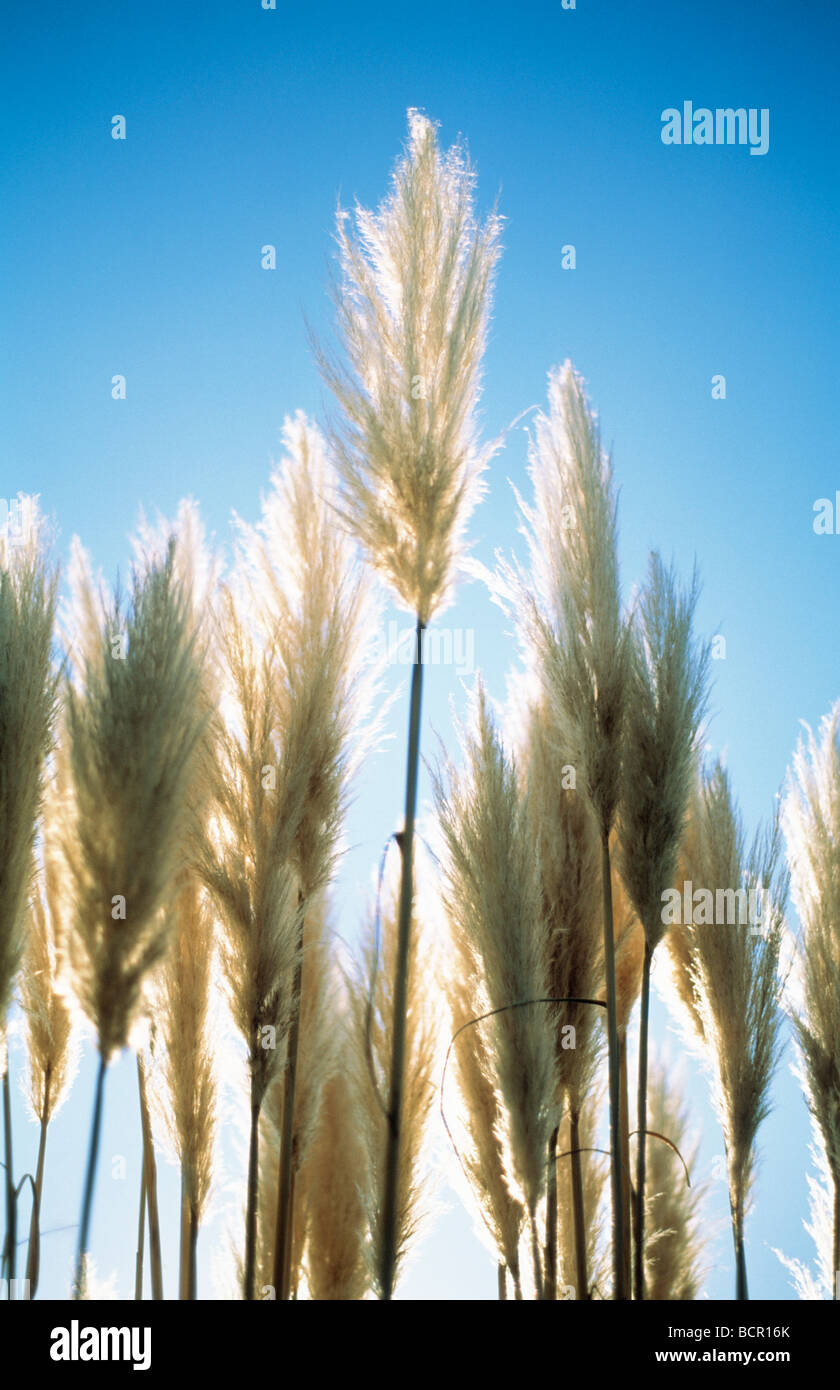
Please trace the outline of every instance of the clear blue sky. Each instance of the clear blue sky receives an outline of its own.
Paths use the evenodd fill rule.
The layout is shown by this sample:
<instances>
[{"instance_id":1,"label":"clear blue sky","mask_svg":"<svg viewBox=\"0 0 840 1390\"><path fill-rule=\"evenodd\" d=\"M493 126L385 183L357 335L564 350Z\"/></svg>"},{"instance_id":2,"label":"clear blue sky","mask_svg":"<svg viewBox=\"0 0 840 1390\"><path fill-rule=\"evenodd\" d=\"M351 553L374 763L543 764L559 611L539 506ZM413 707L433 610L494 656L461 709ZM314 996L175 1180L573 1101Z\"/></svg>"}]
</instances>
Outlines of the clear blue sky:
<instances>
[{"instance_id":1,"label":"clear blue sky","mask_svg":"<svg viewBox=\"0 0 840 1390\"><path fill-rule=\"evenodd\" d=\"M286 413L301 408L322 419L326 401L306 343L305 317L322 333L332 322L326 290L336 200L378 202L405 135L405 108L417 105L441 123L441 141L467 136L485 208L497 195L507 221L486 376L484 419L489 434L544 397L546 369L569 356L587 379L621 483L621 552L626 588L642 575L651 544L702 570L701 626L727 636L727 660L716 663L712 744L725 752L749 825L770 809L803 717L814 724L840 693L836 624L840 537L813 534L813 502L839 489L837 359L838 20L832 3L622 3L479 5L261 7L259 2L28 4L7 4L0 85L1 495L34 490L59 524L62 554L77 532L109 577L128 568L128 539L140 505L172 515L180 496L195 494L209 527L225 542L231 508L253 520ZM784 1062L775 1093L776 1109L759 1136L763 1156L747 1246L754 1295L791 1296L771 1244L808 1259L805 1106ZM93 1237L102 1273L118 1268L123 1296L131 1290L138 1160L133 1072L126 1057L112 1075ZM382 843L400 816L396 749L367 767L348 832L355 847L342 874L341 928L352 935ZM495 1274L453 1198L403 1288L416 1297L494 1297ZM663 146L660 112L684 102L770 109L770 148ZM89 1059L49 1141L45 1226L76 1222L92 1079ZM479 559L518 542L508 477L524 487L525 434L518 428L491 467L491 491L470 528ZM442 623L474 631L476 660L497 696L514 653L502 618L473 584ZM448 697L464 695L456 673L443 666L430 671L425 734L449 731ZM45 1293L61 1291L73 1234L45 1237ZM723 1150L702 1082L689 1083L704 1130L703 1163ZM733 1261L723 1226L706 1292L730 1297ZM35 1132L17 1113L18 1163L34 1163ZM110 1179L110 1155L129 1155L127 1179ZM726 1219L726 1192L716 1183L710 1215ZM260 269L260 247L277 246L277 270ZM577 269L561 269L561 246L576 245ZM127 400L111 400L111 377L126 376ZM164 1181L166 1212L175 1213L175 1174ZM726 400L712 400L711 377L726 375ZM405 701L391 715L399 746L404 733ZM203 1269L221 1224L218 1220L202 1240ZM111 139L113 115L126 116L127 139Z\"/></svg>"}]
</instances>

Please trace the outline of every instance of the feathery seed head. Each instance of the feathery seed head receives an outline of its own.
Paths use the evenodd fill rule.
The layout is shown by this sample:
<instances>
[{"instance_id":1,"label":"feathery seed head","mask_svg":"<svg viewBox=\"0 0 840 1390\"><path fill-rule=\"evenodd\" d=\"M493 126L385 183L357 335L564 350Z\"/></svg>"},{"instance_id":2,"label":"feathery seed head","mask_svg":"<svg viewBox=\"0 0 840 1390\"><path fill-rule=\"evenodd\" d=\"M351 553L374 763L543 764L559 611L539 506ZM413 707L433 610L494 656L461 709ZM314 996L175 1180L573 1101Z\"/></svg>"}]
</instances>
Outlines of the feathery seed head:
<instances>
[{"instance_id":1,"label":"feathery seed head","mask_svg":"<svg viewBox=\"0 0 840 1390\"><path fill-rule=\"evenodd\" d=\"M533 507L519 501L531 557L531 580L518 580L520 628L540 663L573 764L579 767L603 837L609 836L618 803L628 660L628 630L622 616L618 570L616 504L610 460L602 450L597 420L586 399L582 379L569 362L549 374L549 412L537 415L529 468L534 490Z\"/></svg>"},{"instance_id":2,"label":"feathery seed head","mask_svg":"<svg viewBox=\"0 0 840 1390\"><path fill-rule=\"evenodd\" d=\"M52 635L57 593L57 573L50 570L47 558L49 535L35 498L20 496L22 535L14 541L5 528L0 533L0 998L0 1040L4 1033L4 1020L24 944L24 927L32 872L36 822L41 800L43 766L50 742L58 680L51 666Z\"/></svg>"},{"instance_id":3,"label":"feathery seed head","mask_svg":"<svg viewBox=\"0 0 840 1390\"><path fill-rule=\"evenodd\" d=\"M105 1061L126 1044L146 974L164 955L168 937L165 909L182 856L189 790L196 753L206 722L201 700L201 667L190 631L187 600L173 573L177 546L173 537L164 560L134 571L130 604L118 599L107 606L100 622L89 571L77 564L81 636L76 683L66 685L68 752L73 782L72 828L65 841L74 895L73 929L68 940L77 996L98 1032L100 1050Z\"/></svg>"},{"instance_id":4,"label":"feathery seed head","mask_svg":"<svg viewBox=\"0 0 840 1390\"><path fill-rule=\"evenodd\" d=\"M343 282L337 301L338 323L349 366L345 368L318 352L321 368L344 414L334 438L343 484L345 513L374 566L386 578L398 599L425 625L449 600L467 520L478 498L480 475L493 450L479 446L475 417L494 273L499 254L500 219L494 212L482 225L476 221L473 204L475 175L460 144L444 155L438 148L435 125L412 109L406 153L395 169L392 190L375 213L356 206L354 231L347 211L338 211L337 238Z\"/></svg>"}]
</instances>

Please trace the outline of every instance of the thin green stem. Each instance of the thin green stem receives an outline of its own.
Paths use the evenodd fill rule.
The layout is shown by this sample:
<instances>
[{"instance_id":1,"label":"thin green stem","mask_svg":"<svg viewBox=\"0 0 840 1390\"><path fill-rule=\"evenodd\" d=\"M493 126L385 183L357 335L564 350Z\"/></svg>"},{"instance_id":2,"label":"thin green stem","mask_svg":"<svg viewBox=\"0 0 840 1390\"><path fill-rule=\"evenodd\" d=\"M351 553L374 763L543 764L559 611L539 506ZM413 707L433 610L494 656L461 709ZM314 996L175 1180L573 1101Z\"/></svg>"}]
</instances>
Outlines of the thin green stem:
<instances>
[{"instance_id":1,"label":"thin green stem","mask_svg":"<svg viewBox=\"0 0 840 1390\"><path fill-rule=\"evenodd\" d=\"M732 1211L733 1237L735 1249L736 1269L736 1290L735 1297L736 1301L749 1301L744 1238L744 1219L743 1202L739 1194Z\"/></svg>"},{"instance_id":2,"label":"thin green stem","mask_svg":"<svg viewBox=\"0 0 840 1390\"><path fill-rule=\"evenodd\" d=\"M180 1249L179 1268L179 1298L183 1301L194 1301L197 1296L197 1243L199 1226L197 1210L192 1195L192 1186L187 1166L182 1163L181 1176Z\"/></svg>"},{"instance_id":3,"label":"thin green stem","mask_svg":"<svg viewBox=\"0 0 840 1390\"><path fill-rule=\"evenodd\" d=\"M180 1224L179 1265L179 1300L183 1301L188 1299L189 1272L188 1268L189 1260L189 1237L190 1215L189 1185L186 1165L182 1161L181 1168Z\"/></svg>"},{"instance_id":4,"label":"thin green stem","mask_svg":"<svg viewBox=\"0 0 840 1390\"><path fill-rule=\"evenodd\" d=\"M555 1301L557 1296L558 1212L557 1173L557 1140L560 1126L555 1126L549 1139L548 1152L548 1168L546 1214L545 1270L544 1293L545 1300Z\"/></svg>"},{"instance_id":5,"label":"thin green stem","mask_svg":"<svg viewBox=\"0 0 840 1390\"><path fill-rule=\"evenodd\" d=\"M197 1298L197 1250L199 1230L199 1214L195 1203L191 1201L189 1211L188 1252L188 1268L187 1299L194 1302Z\"/></svg>"},{"instance_id":6,"label":"thin green stem","mask_svg":"<svg viewBox=\"0 0 840 1390\"><path fill-rule=\"evenodd\" d=\"M80 1223L73 1294L74 1299L81 1299L85 1294L85 1258L88 1247L88 1243L102 1122L105 1078L108 1065L100 1053L96 1084Z\"/></svg>"},{"instance_id":7,"label":"thin green stem","mask_svg":"<svg viewBox=\"0 0 840 1390\"><path fill-rule=\"evenodd\" d=\"M16 1278L17 1225L17 1201L14 1182L13 1167L11 1100L8 1054L8 1043L6 1043L6 1065L3 1076L4 1150L5 1172L6 1226L5 1248L6 1271L9 1282L9 1298Z\"/></svg>"},{"instance_id":8,"label":"thin green stem","mask_svg":"<svg viewBox=\"0 0 840 1390\"><path fill-rule=\"evenodd\" d=\"M44 1092L41 1114L39 1144L27 1255L26 1278L28 1285L28 1295L31 1300L35 1297L39 1280L40 1264L40 1216L45 1166L45 1158L47 1135L50 1118L50 1097L51 1069L49 1065L45 1068L44 1081Z\"/></svg>"},{"instance_id":9,"label":"thin green stem","mask_svg":"<svg viewBox=\"0 0 840 1390\"><path fill-rule=\"evenodd\" d=\"M290 1296L291 1255L293 1235L293 1171L296 1153L296 1138L294 1130L294 1118L302 994L302 972L305 922L301 909L298 930L297 953L294 975L292 1006L284 1081L283 1113L280 1152L274 1262L274 1281L277 1300L287 1301Z\"/></svg>"},{"instance_id":10,"label":"thin green stem","mask_svg":"<svg viewBox=\"0 0 840 1390\"><path fill-rule=\"evenodd\" d=\"M631 1232L631 1216L633 1205L630 1178L631 1170L629 1141L630 1137L628 1068L627 1055L627 1033L626 1026L619 1026L618 1034L619 1056L621 1159L624 1229L624 1279L628 1299L630 1295L632 1277L631 1264L632 1239Z\"/></svg>"},{"instance_id":11,"label":"thin green stem","mask_svg":"<svg viewBox=\"0 0 840 1390\"><path fill-rule=\"evenodd\" d=\"M602 832L602 881L604 960L606 981L611 1173L613 1221L613 1266L614 1296L616 1300L625 1300L630 1296L626 1278L624 1178L622 1160L620 1116L620 1066L617 1019L611 868L608 832Z\"/></svg>"},{"instance_id":12,"label":"thin green stem","mask_svg":"<svg viewBox=\"0 0 840 1390\"><path fill-rule=\"evenodd\" d=\"M402 866L394 989L393 1035L390 1080L387 1145L384 1180L380 1277L381 1295L385 1301L392 1298L395 1279L398 1233L398 1189L406 1040L406 1022L411 922L413 899L413 855L419 764L423 664L422 651L424 624L418 616L416 627L415 652L411 685L407 760L404 831L401 838Z\"/></svg>"},{"instance_id":13,"label":"thin green stem","mask_svg":"<svg viewBox=\"0 0 840 1390\"><path fill-rule=\"evenodd\" d=\"M255 1296L256 1252L258 1188L259 1124L261 1101L258 1093L256 1080L252 1077L251 1090L251 1107L247 1193L245 1256L243 1290L245 1301L253 1301Z\"/></svg>"},{"instance_id":14,"label":"thin green stem","mask_svg":"<svg viewBox=\"0 0 840 1390\"><path fill-rule=\"evenodd\" d=\"M149 1259L153 1301L163 1301L162 1253L159 1214L157 1196L157 1174L150 1114L146 1089L145 1072L141 1056L137 1053L138 1086L140 1103L147 1202L149 1226Z\"/></svg>"},{"instance_id":15,"label":"thin green stem","mask_svg":"<svg viewBox=\"0 0 840 1390\"><path fill-rule=\"evenodd\" d=\"M637 1140L636 1207L636 1238L634 1268L634 1296L636 1300L644 1300L645 1185L646 1178L647 1099L650 981L652 952L646 939L644 953L641 992L638 1071L637 1120L638 1133Z\"/></svg>"},{"instance_id":16,"label":"thin green stem","mask_svg":"<svg viewBox=\"0 0 840 1390\"><path fill-rule=\"evenodd\" d=\"M573 1109L570 1114L570 1137L571 1179L577 1289L577 1300L586 1301L589 1297L587 1250L582 1163L580 1144L580 1118L579 1111Z\"/></svg>"}]
</instances>

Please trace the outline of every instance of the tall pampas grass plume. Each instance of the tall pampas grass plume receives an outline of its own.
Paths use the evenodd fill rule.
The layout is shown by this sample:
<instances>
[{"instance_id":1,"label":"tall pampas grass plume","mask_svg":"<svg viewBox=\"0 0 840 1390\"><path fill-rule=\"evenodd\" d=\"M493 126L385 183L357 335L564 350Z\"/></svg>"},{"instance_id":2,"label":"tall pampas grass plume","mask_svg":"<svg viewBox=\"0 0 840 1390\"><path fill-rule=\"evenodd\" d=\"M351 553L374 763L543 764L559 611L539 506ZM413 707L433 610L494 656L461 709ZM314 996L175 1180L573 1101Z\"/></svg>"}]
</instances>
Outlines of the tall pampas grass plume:
<instances>
[{"instance_id":1,"label":"tall pampas grass plume","mask_svg":"<svg viewBox=\"0 0 840 1390\"><path fill-rule=\"evenodd\" d=\"M3 1074L5 1226L4 1266L10 1279L15 1279L17 1246L16 1197L13 1169L9 1064L6 1036L6 1016L25 943L28 901L34 868L36 824L41 802L45 760L51 740L57 693L57 676L51 660L58 577L49 560L50 535L36 498L21 495L19 501L21 522L20 535L12 535L10 525L0 528L0 774L0 1069Z\"/></svg>"},{"instance_id":2,"label":"tall pampas grass plume","mask_svg":"<svg viewBox=\"0 0 840 1390\"><path fill-rule=\"evenodd\" d=\"M183 857L189 791L196 752L206 724L201 698L201 660L190 632L187 598L176 576L176 539L171 537L164 557L134 568L130 600L107 601L96 594L86 558L77 543L71 572L76 641L72 652L73 678L66 686L67 747L73 786L72 825L64 843L72 882L73 910L68 949L76 996L97 1034L99 1064L77 1256L76 1295L81 1296L96 1169L106 1068L113 1055L127 1045L148 973L163 959L168 942L167 903Z\"/></svg>"},{"instance_id":3,"label":"tall pampas grass plume","mask_svg":"<svg viewBox=\"0 0 840 1390\"><path fill-rule=\"evenodd\" d=\"M481 474L493 450L479 443L476 414L495 269L499 255L501 222L495 211L481 224L474 212L475 174L460 143L442 154L433 122L412 108L406 149L394 172L391 191L375 213L356 206L355 219L339 208L336 232L342 281L336 295L338 327L346 359L343 364L318 348L320 366L342 412L332 437L343 486L343 512L375 569L382 575L399 603L413 613L416 627L410 703L398 940L395 968L393 1062L390 1071L390 1138L385 1187L382 1297L391 1298L396 1266L397 1196L402 1120L410 924L413 904L413 859L421 719L423 632L452 596L458 561L463 557L465 526L479 495Z\"/></svg>"}]
</instances>

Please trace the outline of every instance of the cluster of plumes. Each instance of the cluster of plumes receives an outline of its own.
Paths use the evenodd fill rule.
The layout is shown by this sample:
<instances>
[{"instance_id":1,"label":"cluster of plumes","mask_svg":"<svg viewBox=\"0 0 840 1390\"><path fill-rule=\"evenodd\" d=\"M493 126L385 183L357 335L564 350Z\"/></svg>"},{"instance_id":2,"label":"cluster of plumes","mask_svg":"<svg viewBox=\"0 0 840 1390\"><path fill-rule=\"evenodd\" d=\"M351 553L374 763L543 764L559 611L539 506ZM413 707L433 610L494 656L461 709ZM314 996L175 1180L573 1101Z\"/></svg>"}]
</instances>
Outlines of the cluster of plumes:
<instances>
[{"instance_id":1,"label":"cluster of plumes","mask_svg":"<svg viewBox=\"0 0 840 1390\"><path fill-rule=\"evenodd\" d=\"M287 458L273 479L259 528L240 527L239 568L222 595L221 660L228 683L221 700L225 718L217 730L209 831L200 852L200 870L227 925L223 955L239 1026L249 1048L256 1094L262 1099L282 1058L300 923L310 899L324 887L333 869L349 778L364 722L363 697L369 694L360 635L371 618L371 596L346 538L334 521L335 482L318 431L299 416L284 428ZM274 1046L264 1046L263 1028L274 1028Z\"/></svg>"},{"instance_id":2,"label":"cluster of plumes","mask_svg":"<svg viewBox=\"0 0 840 1390\"><path fill-rule=\"evenodd\" d=\"M20 497L20 535L12 536L10 527L0 531L0 787L0 1054L5 1052L5 1017L24 947L27 907L34 866L36 824L41 802L45 759L51 742L57 690L57 677L52 665L52 644L58 580L48 561L49 535L35 498Z\"/></svg>"},{"instance_id":3,"label":"cluster of plumes","mask_svg":"<svg viewBox=\"0 0 840 1390\"><path fill-rule=\"evenodd\" d=\"M695 1139L690 1149L686 1149L689 1132L687 1112L679 1097L680 1076L672 1076L670 1083L665 1067L660 1064L651 1068L649 1089L648 1114L651 1130L655 1132L649 1145L646 1188L648 1237L646 1244L646 1297L655 1301L693 1301L698 1297L705 1276L704 1253L706 1242L702 1230L701 1206L706 1186L697 1182L696 1163L698 1144ZM662 1142L658 1135L666 1136L670 1144Z\"/></svg>"},{"instance_id":4,"label":"cluster of plumes","mask_svg":"<svg viewBox=\"0 0 840 1390\"><path fill-rule=\"evenodd\" d=\"M487 1065L486 1079L497 1094L498 1136L504 1182L528 1216L534 1238L537 1211L546 1186L548 1141L561 1116L555 1065L556 1009L549 1002L549 938L543 929L539 859L535 852L527 790L522 790L515 762L505 751L495 727L485 690L478 684L470 728L462 732L463 770L446 767L436 774L435 791L444 852L442 895L456 953L458 986L472 1018L492 1012L493 1016L471 1025L453 1046L476 1054L467 1063L465 1092L486 1105L491 1097L481 1097L481 1075L471 1081L469 1072ZM493 1184L483 1179L484 1209L489 1203L497 1226L504 1215L506 1231L500 1254L514 1273L517 1264L511 1261L514 1212L505 1213L492 1198ZM478 1152L470 1161L473 1167L493 1160L496 1155Z\"/></svg>"},{"instance_id":5,"label":"cluster of plumes","mask_svg":"<svg viewBox=\"0 0 840 1390\"><path fill-rule=\"evenodd\" d=\"M756 1134L770 1107L769 1090L779 1057L780 995L779 961L787 896L787 878L781 854L778 821L758 833L748 851L727 773L720 763L697 774L681 850L677 878L680 885L687 881L713 893L755 890L761 921L742 920L749 915L739 910L737 922L713 923L695 921L672 924L667 934L677 993L711 1073L713 1098L725 1139L733 1222L741 1231L754 1172Z\"/></svg>"},{"instance_id":6,"label":"cluster of plumes","mask_svg":"<svg viewBox=\"0 0 840 1390\"><path fill-rule=\"evenodd\" d=\"M417 111L410 111L407 151L394 172L392 191L375 213L357 206L354 229L348 212L338 211L337 235L343 284L336 296L338 324L348 365L343 366L319 352L322 368L342 410L342 423L333 436L343 483L343 508L375 568L387 579L397 597L424 625L448 602L462 545L465 524L479 494L479 478L491 451L479 444L475 416L501 224L495 213L479 224L474 213L474 173L460 144L443 154L438 147L435 125Z\"/></svg>"},{"instance_id":7,"label":"cluster of plumes","mask_svg":"<svg viewBox=\"0 0 840 1390\"><path fill-rule=\"evenodd\" d=\"M370 915L359 947L349 962L343 960L322 899L308 920L308 937L302 979L301 1040L295 1097L294 1227L291 1266L291 1296L328 1301L349 1301L381 1296L382 1184L388 1130L387 1103L393 1017L393 976L396 947L396 899L392 884L387 888L385 906ZM409 1251L415 1246L428 1214L430 1123L439 1066L439 1037L431 997L431 939L426 931L414 929L410 962L404 1131L400 1152L398 1204L397 1275L401 1278ZM272 1285L279 1166L284 1096L281 1068L268 1091L263 1114L261 1151L259 1285Z\"/></svg>"},{"instance_id":8,"label":"cluster of plumes","mask_svg":"<svg viewBox=\"0 0 840 1390\"><path fill-rule=\"evenodd\" d=\"M801 935L794 947L795 974L798 996L791 1010L801 1057L801 1069L828 1180L831 1199L821 1204L818 1194L812 1194L812 1214L830 1233L817 1244L831 1249L831 1258L823 1256L823 1280L827 1296L834 1297L833 1279L840 1262L840 1029L840 748L838 744L840 706L838 702L823 719L818 737L809 728L797 747L784 799L782 817L791 874L793 898L801 926ZM823 1205L826 1209L822 1223L818 1219Z\"/></svg>"}]
</instances>

